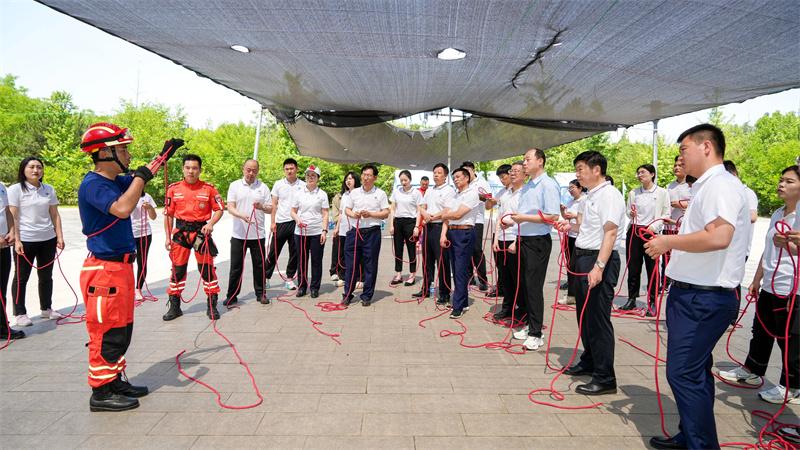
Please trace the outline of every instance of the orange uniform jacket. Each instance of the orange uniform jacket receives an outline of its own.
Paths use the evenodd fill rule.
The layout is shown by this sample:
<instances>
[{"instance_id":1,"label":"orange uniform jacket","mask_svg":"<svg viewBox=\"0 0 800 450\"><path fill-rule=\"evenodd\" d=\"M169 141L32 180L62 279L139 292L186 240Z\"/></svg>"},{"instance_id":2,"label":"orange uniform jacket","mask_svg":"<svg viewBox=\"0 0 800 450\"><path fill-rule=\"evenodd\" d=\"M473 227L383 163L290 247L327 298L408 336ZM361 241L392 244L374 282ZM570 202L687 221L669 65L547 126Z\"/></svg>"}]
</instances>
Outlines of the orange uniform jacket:
<instances>
[{"instance_id":1,"label":"orange uniform jacket","mask_svg":"<svg viewBox=\"0 0 800 450\"><path fill-rule=\"evenodd\" d=\"M220 195L216 188L211 184L198 180L195 184L190 184L184 181L177 182L170 185L167 190L166 199L165 214L184 221L193 222L204 222L210 219L213 211L219 211L224 209L224 204Z\"/></svg>"}]
</instances>

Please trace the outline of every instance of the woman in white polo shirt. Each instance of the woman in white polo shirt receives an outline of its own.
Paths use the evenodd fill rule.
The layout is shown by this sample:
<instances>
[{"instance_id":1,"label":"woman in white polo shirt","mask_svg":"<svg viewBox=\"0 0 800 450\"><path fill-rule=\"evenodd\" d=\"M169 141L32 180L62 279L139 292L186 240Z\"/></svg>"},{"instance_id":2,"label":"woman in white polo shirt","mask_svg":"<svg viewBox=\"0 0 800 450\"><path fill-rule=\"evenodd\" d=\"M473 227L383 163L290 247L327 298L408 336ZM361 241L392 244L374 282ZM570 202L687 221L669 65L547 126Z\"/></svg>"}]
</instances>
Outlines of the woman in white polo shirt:
<instances>
[{"instance_id":1,"label":"woman in white polo shirt","mask_svg":"<svg viewBox=\"0 0 800 450\"><path fill-rule=\"evenodd\" d=\"M146 280L148 255L152 241L152 231L149 221L156 219L156 204L153 198L145 192L143 192L139 200L136 207L131 214L131 223L133 235L136 242L137 255L136 260L137 265L135 297L136 300L142 300L143 296L141 290Z\"/></svg>"},{"instance_id":2,"label":"woman in white polo shirt","mask_svg":"<svg viewBox=\"0 0 800 450\"><path fill-rule=\"evenodd\" d=\"M402 273L403 259L403 247L406 247L409 257L410 274L403 284L408 287L415 283L416 263L416 244L415 240L419 235L419 230L416 226L417 221L418 207L422 199L421 193L411 186L411 173L407 170L402 170L399 175L401 186L395 188L390 198L390 222L389 234L393 236L395 263L394 261L396 275L391 281L392 286L403 283Z\"/></svg>"},{"instance_id":3,"label":"woman in white polo shirt","mask_svg":"<svg viewBox=\"0 0 800 450\"><path fill-rule=\"evenodd\" d=\"M318 298L321 281L324 245L327 238L329 203L327 193L318 187L318 183L321 173L319 168L311 164L306 170L305 187L294 196L291 215L296 224L294 233L295 245L299 255L298 288L295 296L304 297L309 287L312 298ZM311 280L308 279L308 273L309 253L311 261Z\"/></svg>"},{"instance_id":4,"label":"woman in white polo shirt","mask_svg":"<svg viewBox=\"0 0 800 450\"><path fill-rule=\"evenodd\" d=\"M352 206L350 194L353 190L361 186L360 178L359 174L353 171L349 171L344 177L341 190L340 213L338 216L335 228L336 232L336 236L333 243L334 248L332 253L336 255L336 266L337 276L336 287L344 286L345 282L344 280L347 262L344 256L345 253L344 248L347 234L352 229L355 222L350 220L344 213L345 209ZM359 282L363 281L363 270L358 270Z\"/></svg>"},{"instance_id":5,"label":"woman in white polo shirt","mask_svg":"<svg viewBox=\"0 0 800 450\"><path fill-rule=\"evenodd\" d=\"M14 314L17 326L29 326L33 324L28 317L25 303L27 282L30 276L33 264L37 265L38 288L41 311L41 317L45 319L57 319L63 317L60 313L52 310L52 296L53 288L52 273L57 249L64 249L64 243L60 216L57 209L58 201L55 190L50 185L43 183L44 169L42 161L35 157L27 157L19 164L18 183L13 185L8 189L9 209L14 219L15 243L15 272L11 288Z\"/></svg>"}]
</instances>

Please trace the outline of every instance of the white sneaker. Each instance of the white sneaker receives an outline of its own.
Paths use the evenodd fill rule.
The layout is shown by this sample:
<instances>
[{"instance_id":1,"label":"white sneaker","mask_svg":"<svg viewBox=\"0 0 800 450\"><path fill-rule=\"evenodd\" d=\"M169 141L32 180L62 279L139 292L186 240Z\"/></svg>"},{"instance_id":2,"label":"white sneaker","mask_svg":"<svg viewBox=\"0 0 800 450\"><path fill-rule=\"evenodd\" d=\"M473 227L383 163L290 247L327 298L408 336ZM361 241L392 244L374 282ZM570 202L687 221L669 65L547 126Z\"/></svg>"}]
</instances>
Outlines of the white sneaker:
<instances>
[{"instance_id":1,"label":"white sneaker","mask_svg":"<svg viewBox=\"0 0 800 450\"><path fill-rule=\"evenodd\" d=\"M758 385L762 383L761 377L757 375L753 374L743 367L737 367L732 370L726 371L719 370L719 376L728 381L742 383L752 385Z\"/></svg>"},{"instance_id":2,"label":"white sneaker","mask_svg":"<svg viewBox=\"0 0 800 450\"><path fill-rule=\"evenodd\" d=\"M338 274L335 274L331 275L331 281L339 281L339 279Z\"/></svg>"},{"instance_id":3,"label":"white sneaker","mask_svg":"<svg viewBox=\"0 0 800 450\"><path fill-rule=\"evenodd\" d=\"M41 316L42 319L48 319L53 320L60 319L64 317L64 315L58 312L51 309L46 310L42 311Z\"/></svg>"},{"instance_id":4,"label":"white sneaker","mask_svg":"<svg viewBox=\"0 0 800 450\"><path fill-rule=\"evenodd\" d=\"M785 397L788 404L800 404L800 389L789 389L788 397L786 397L786 388L780 384L770 389L758 392L759 397L764 401L775 404L783 404Z\"/></svg>"},{"instance_id":5,"label":"white sneaker","mask_svg":"<svg viewBox=\"0 0 800 450\"><path fill-rule=\"evenodd\" d=\"M528 350L533 351L537 350L544 345L544 341L542 337L529 336L522 345Z\"/></svg>"},{"instance_id":6,"label":"white sneaker","mask_svg":"<svg viewBox=\"0 0 800 450\"><path fill-rule=\"evenodd\" d=\"M335 284L338 287L343 287L345 285L345 281L343 280L337 280Z\"/></svg>"},{"instance_id":7,"label":"white sneaker","mask_svg":"<svg viewBox=\"0 0 800 450\"><path fill-rule=\"evenodd\" d=\"M572 296L564 295L565 296L561 296L558 300L558 304L561 305L573 305L576 303L575 298L576 297Z\"/></svg>"},{"instance_id":8,"label":"white sneaker","mask_svg":"<svg viewBox=\"0 0 800 450\"><path fill-rule=\"evenodd\" d=\"M134 298L138 301L143 300L143 296L141 290L139 289L135 289L135 294Z\"/></svg>"},{"instance_id":9,"label":"white sneaker","mask_svg":"<svg viewBox=\"0 0 800 450\"><path fill-rule=\"evenodd\" d=\"M30 318L29 319L27 315L23 314L24 315L20 315L16 316L16 326L25 327L32 326L32 322Z\"/></svg>"},{"instance_id":10,"label":"white sneaker","mask_svg":"<svg viewBox=\"0 0 800 450\"><path fill-rule=\"evenodd\" d=\"M513 338L517 340L527 340L529 336L528 335L528 327L524 327L519 330L515 331L513 334Z\"/></svg>"},{"instance_id":11,"label":"white sneaker","mask_svg":"<svg viewBox=\"0 0 800 450\"><path fill-rule=\"evenodd\" d=\"M288 290L296 290L297 288L297 287L293 280L290 280L285 283L285 288Z\"/></svg>"},{"instance_id":12,"label":"white sneaker","mask_svg":"<svg viewBox=\"0 0 800 450\"><path fill-rule=\"evenodd\" d=\"M355 289L363 289L364 285L364 283L362 282L357 282L355 286Z\"/></svg>"}]
</instances>

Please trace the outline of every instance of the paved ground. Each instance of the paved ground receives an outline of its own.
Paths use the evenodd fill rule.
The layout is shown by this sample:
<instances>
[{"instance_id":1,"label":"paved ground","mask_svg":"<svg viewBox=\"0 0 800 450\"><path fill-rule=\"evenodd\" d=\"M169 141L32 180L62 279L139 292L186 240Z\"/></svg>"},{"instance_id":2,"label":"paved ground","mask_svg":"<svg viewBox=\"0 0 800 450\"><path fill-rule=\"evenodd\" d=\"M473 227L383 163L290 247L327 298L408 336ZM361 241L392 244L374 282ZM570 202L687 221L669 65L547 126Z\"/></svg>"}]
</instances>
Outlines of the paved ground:
<instances>
[{"instance_id":1,"label":"paved ground","mask_svg":"<svg viewBox=\"0 0 800 450\"><path fill-rule=\"evenodd\" d=\"M418 321L435 313L430 302L401 304L393 299L408 299L417 286L392 289L387 284L392 275L390 241L384 240L376 301L369 309L357 305L344 312L323 313L308 296L298 301L327 331L341 333L341 346L314 331L302 314L283 302L265 306L255 303L250 276L245 279L242 307L223 314L218 327L234 342L254 374L265 401L257 408L240 411L221 410L211 393L177 373L175 355L187 349L182 361L187 371L220 390L224 402L239 405L257 400L245 372L224 342L210 330L201 301L192 302L181 319L163 323L165 278L168 271L162 233L157 229L149 279L152 291L162 300L138 307L134 341L128 355L128 374L135 383L149 385L152 391L137 410L119 414L89 412L86 379L86 333L83 325L58 326L37 318L27 331L29 337L0 352L0 448L243 448L644 448L649 437L660 433L652 359L620 342L615 356L620 393L600 398L603 404L592 410L563 410L533 404L527 399L530 390L548 386L554 374L545 367L545 351L516 355L497 350L462 348L456 336L440 338L439 331L458 328L445 316L418 327ZM776 406L757 401L754 390L736 389L717 383L717 425L723 441L753 441L763 421L750 418L750 409L777 410ZM505 330L484 321L482 317L491 306L476 297L463 321L469 328L464 341L470 345L504 338ZM577 338L574 313L558 312L551 342L551 362L555 365L566 363ZM62 260L67 277L76 285L79 265L85 253L74 209L63 208L69 246ZM615 333L653 351L655 346L654 323L615 319ZM676 408L661 367L659 371L668 430L677 428ZM748 315L732 340L732 354L744 359L753 314ZM566 393L565 405L587 405L592 399L571 392L571 377L562 377L555 386ZM57 280L55 302L60 311L68 311L75 300L62 280ZM227 243L219 237L221 256L218 266L222 286L227 286ZM554 253L547 283L546 302L553 302L556 269ZM339 293L325 277L320 300L338 301ZM716 352L717 367L731 367L722 341ZM759 255L766 223L760 220L752 253ZM776 348L768 382L776 382L779 365ZM30 311L39 312L34 288L28 301ZM798 406L784 414L785 421L797 421ZM228 221L217 227L217 236L228 235ZM194 271L186 286L194 287L198 278ZM748 267L748 281L754 268L755 256ZM283 293L279 288L269 290L273 296Z\"/></svg>"}]
</instances>

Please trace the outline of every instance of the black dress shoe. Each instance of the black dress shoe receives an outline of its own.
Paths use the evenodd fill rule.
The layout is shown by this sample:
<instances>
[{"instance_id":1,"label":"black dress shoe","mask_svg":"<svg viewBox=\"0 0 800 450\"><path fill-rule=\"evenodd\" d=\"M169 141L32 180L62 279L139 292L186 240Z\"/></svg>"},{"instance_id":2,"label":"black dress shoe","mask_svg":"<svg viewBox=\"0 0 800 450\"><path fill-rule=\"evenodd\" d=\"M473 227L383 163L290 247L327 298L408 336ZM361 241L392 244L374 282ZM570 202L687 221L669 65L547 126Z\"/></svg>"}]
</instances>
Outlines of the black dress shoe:
<instances>
[{"instance_id":1,"label":"black dress shoe","mask_svg":"<svg viewBox=\"0 0 800 450\"><path fill-rule=\"evenodd\" d=\"M636 302L636 298L629 298L625 305L619 308L626 311L631 310L633 310L637 306Z\"/></svg>"},{"instance_id":2,"label":"black dress shoe","mask_svg":"<svg viewBox=\"0 0 800 450\"><path fill-rule=\"evenodd\" d=\"M366 307L370 306L371 302L371 299L362 299L361 301L361 305L364 307Z\"/></svg>"},{"instance_id":3,"label":"black dress shoe","mask_svg":"<svg viewBox=\"0 0 800 450\"><path fill-rule=\"evenodd\" d=\"M139 407L139 402L137 399L128 397L117 393L113 393L109 385L107 384L98 388L94 388L90 400L90 411L94 412L107 411L113 412L130 410Z\"/></svg>"},{"instance_id":4,"label":"black dress shoe","mask_svg":"<svg viewBox=\"0 0 800 450\"><path fill-rule=\"evenodd\" d=\"M575 388L575 392L579 394L588 395L599 395L614 394L617 392L617 388L615 384L601 384L592 382L584 385L579 385Z\"/></svg>"},{"instance_id":5,"label":"black dress shoe","mask_svg":"<svg viewBox=\"0 0 800 450\"><path fill-rule=\"evenodd\" d=\"M0 330L0 341L4 341L9 339L14 340L21 339L25 337L25 333L21 330L10 329L10 334L8 328Z\"/></svg>"},{"instance_id":6,"label":"black dress shoe","mask_svg":"<svg viewBox=\"0 0 800 450\"><path fill-rule=\"evenodd\" d=\"M485 283L479 283L478 288L479 291L487 291L488 289L488 285Z\"/></svg>"},{"instance_id":7,"label":"black dress shoe","mask_svg":"<svg viewBox=\"0 0 800 450\"><path fill-rule=\"evenodd\" d=\"M266 304L270 304L270 300L268 296L265 294L258 298L259 303L266 305Z\"/></svg>"},{"instance_id":8,"label":"black dress shoe","mask_svg":"<svg viewBox=\"0 0 800 450\"><path fill-rule=\"evenodd\" d=\"M348 306L350 302L354 299L354 296L352 295L348 295L350 296L343 296L340 304L346 306Z\"/></svg>"},{"instance_id":9,"label":"black dress shoe","mask_svg":"<svg viewBox=\"0 0 800 450\"><path fill-rule=\"evenodd\" d=\"M511 317L511 312L509 311L505 311L501 310L493 315L494 320L498 321Z\"/></svg>"},{"instance_id":10,"label":"black dress shoe","mask_svg":"<svg viewBox=\"0 0 800 450\"><path fill-rule=\"evenodd\" d=\"M313 298L318 298L319 296L319 291L317 290L311 290L310 297Z\"/></svg>"},{"instance_id":11,"label":"black dress shoe","mask_svg":"<svg viewBox=\"0 0 800 450\"><path fill-rule=\"evenodd\" d=\"M438 306L439 305L444 305L448 304L450 300L450 296L448 295L444 296L442 296L438 298L436 302Z\"/></svg>"},{"instance_id":12,"label":"black dress shoe","mask_svg":"<svg viewBox=\"0 0 800 450\"><path fill-rule=\"evenodd\" d=\"M120 377L119 377L110 383L110 388L112 393L122 395L126 397L135 398L143 397L149 394L149 390L147 386L135 386Z\"/></svg>"},{"instance_id":13,"label":"black dress shoe","mask_svg":"<svg viewBox=\"0 0 800 450\"><path fill-rule=\"evenodd\" d=\"M297 290L295 295L299 298L300 297L304 297L306 294L306 290L303 288L301 288Z\"/></svg>"},{"instance_id":14,"label":"black dress shoe","mask_svg":"<svg viewBox=\"0 0 800 450\"><path fill-rule=\"evenodd\" d=\"M566 369L563 373L566 375L575 376L587 375L591 375L593 371L585 368L578 364L576 364Z\"/></svg>"},{"instance_id":15,"label":"black dress shoe","mask_svg":"<svg viewBox=\"0 0 800 450\"><path fill-rule=\"evenodd\" d=\"M498 295L496 289L492 289L485 295L488 297L497 297Z\"/></svg>"},{"instance_id":16,"label":"black dress shoe","mask_svg":"<svg viewBox=\"0 0 800 450\"><path fill-rule=\"evenodd\" d=\"M677 441L674 437L669 438L665 437L652 437L649 442L650 446L656 449L686 449L686 443Z\"/></svg>"},{"instance_id":17,"label":"black dress shoe","mask_svg":"<svg viewBox=\"0 0 800 450\"><path fill-rule=\"evenodd\" d=\"M412 297L417 298L425 298L427 297L427 293L424 288L420 290L420 291L413 294L412 293Z\"/></svg>"}]
</instances>

